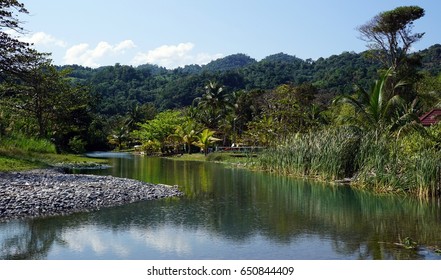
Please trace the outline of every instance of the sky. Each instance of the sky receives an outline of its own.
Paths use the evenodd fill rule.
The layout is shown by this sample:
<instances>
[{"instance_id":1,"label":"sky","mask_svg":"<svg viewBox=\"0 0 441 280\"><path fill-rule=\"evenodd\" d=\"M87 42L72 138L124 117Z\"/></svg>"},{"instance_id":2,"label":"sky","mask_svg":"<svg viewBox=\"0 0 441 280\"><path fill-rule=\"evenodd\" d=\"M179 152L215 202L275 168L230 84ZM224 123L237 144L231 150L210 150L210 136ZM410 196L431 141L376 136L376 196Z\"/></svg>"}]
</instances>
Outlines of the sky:
<instances>
[{"instance_id":1,"label":"sky","mask_svg":"<svg viewBox=\"0 0 441 280\"><path fill-rule=\"evenodd\" d=\"M366 50L366 43L360 39L356 27L365 23L381 12L391 10L399 6L417 5L425 9L425 16L414 23L414 32L425 32L423 39L414 45L414 51L421 50L435 44L441 43L441 1L434 0L236 0L63 0L21 0L30 13L20 17L27 32L22 39L33 44L38 51L52 53L51 57L55 65L76 64L94 68L118 63L136 66L149 63L172 69L181 66L192 64L204 65L213 60L233 54L242 53L258 60L270 55L282 52L304 59L313 59L324 58L347 51L360 52Z\"/></svg>"}]
</instances>

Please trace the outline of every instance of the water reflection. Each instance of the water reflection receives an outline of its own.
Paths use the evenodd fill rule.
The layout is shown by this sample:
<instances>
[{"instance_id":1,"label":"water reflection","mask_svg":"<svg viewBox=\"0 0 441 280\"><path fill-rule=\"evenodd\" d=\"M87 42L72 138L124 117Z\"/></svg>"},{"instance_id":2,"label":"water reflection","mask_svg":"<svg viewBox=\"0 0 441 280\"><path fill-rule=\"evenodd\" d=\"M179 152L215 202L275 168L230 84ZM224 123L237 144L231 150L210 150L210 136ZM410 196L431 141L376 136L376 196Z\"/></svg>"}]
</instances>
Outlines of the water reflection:
<instances>
[{"instance_id":1,"label":"water reflection","mask_svg":"<svg viewBox=\"0 0 441 280\"><path fill-rule=\"evenodd\" d=\"M441 259L438 255L426 250L407 250L393 244L408 236L422 245L441 246L439 235L441 231L440 206L434 203L421 202L407 198L389 197L380 197L350 189L237 169L226 168L221 165L137 157L129 158L124 157L112 159L113 169L86 171L138 179L156 183L177 184L183 187L186 197L158 201L140 202L125 206L105 209L90 213L83 213L60 217L11 222L0 224L0 258L7 259L227 259Z\"/></svg>"}]
</instances>

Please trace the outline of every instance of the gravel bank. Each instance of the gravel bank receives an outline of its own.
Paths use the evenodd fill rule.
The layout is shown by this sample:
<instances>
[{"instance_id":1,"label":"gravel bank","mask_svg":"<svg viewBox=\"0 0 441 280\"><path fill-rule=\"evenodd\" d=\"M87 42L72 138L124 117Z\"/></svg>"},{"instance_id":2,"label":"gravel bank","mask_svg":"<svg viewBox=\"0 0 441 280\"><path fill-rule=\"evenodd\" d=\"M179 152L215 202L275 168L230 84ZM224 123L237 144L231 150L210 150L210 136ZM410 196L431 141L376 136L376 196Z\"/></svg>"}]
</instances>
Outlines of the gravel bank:
<instances>
[{"instance_id":1,"label":"gravel bank","mask_svg":"<svg viewBox=\"0 0 441 280\"><path fill-rule=\"evenodd\" d=\"M84 211L95 210L105 207L116 206L143 200L150 200L183 195L176 186L156 185L135 180L109 176L81 175L66 174L56 170L32 170L34 171L22 172L0 173L0 221L28 217L60 215Z\"/></svg>"}]
</instances>

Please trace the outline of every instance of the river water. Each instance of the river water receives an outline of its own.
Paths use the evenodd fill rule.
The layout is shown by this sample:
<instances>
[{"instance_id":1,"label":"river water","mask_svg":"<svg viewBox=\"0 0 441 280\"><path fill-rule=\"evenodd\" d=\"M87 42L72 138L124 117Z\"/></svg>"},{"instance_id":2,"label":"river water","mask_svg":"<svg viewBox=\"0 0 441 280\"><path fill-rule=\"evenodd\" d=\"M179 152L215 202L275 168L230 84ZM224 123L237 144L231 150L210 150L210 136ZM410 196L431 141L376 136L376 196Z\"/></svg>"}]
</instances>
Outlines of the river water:
<instances>
[{"instance_id":1,"label":"river water","mask_svg":"<svg viewBox=\"0 0 441 280\"><path fill-rule=\"evenodd\" d=\"M221 164L183 161L118 154L104 154L110 157L111 168L98 170L82 170L77 172L133 178L149 182L181 186L185 197L143 202L91 212L56 217L21 220L0 223L0 259L82 259L86 260L99 259L109 260L128 259L297 259L305 260L338 259L441 259L434 249L441 247L441 207L438 202L426 202L395 196L379 196L349 188L227 167ZM418 249L407 249L395 243L416 242Z\"/></svg>"}]
</instances>

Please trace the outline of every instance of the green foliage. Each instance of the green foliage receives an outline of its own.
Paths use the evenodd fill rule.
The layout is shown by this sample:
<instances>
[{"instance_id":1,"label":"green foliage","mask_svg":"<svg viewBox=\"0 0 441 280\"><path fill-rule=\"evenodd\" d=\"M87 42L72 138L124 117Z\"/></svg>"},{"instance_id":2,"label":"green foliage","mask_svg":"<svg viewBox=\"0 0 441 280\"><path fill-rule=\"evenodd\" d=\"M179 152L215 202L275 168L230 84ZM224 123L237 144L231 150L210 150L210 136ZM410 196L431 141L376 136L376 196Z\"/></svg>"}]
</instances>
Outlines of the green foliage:
<instances>
[{"instance_id":1,"label":"green foliage","mask_svg":"<svg viewBox=\"0 0 441 280\"><path fill-rule=\"evenodd\" d=\"M223 72L227 71L236 70L253 64L256 63L256 60L244 54L233 54L235 55L230 55L213 61L204 66L203 66L201 70L206 71L219 72Z\"/></svg>"},{"instance_id":2,"label":"green foliage","mask_svg":"<svg viewBox=\"0 0 441 280\"><path fill-rule=\"evenodd\" d=\"M217 162L224 162L229 160L230 156L231 155L224 153L214 152L212 153L208 153L210 154L206 155L206 161Z\"/></svg>"},{"instance_id":3,"label":"green foliage","mask_svg":"<svg viewBox=\"0 0 441 280\"><path fill-rule=\"evenodd\" d=\"M205 129L197 135L197 141L192 143L199 147L203 149L205 155L209 154L208 153L209 146L216 142L220 141L222 139L219 139L213 136L216 132L208 129Z\"/></svg>"},{"instance_id":4,"label":"green foliage","mask_svg":"<svg viewBox=\"0 0 441 280\"><path fill-rule=\"evenodd\" d=\"M127 125L123 124L118 125L115 129L112 130L112 134L109 135L108 139L110 144L114 145L119 149L117 150L122 150L125 146L129 139L129 131Z\"/></svg>"},{"instance_id":5,"label":"green foliage","mask_svg":"<svg viewBox=\"0 0 441 280\"><path fill-rule=\"evenodd\" d=\"M424 70L430 73L430 75L438 75L441 71L441 44L436 44L432 46L431 46L423 51L420 52L420 56L422 57L421 61L423 66L424 66Z\"/></svg>"},{"instance_id":6,"label":"green foliage","mask_svg":"<svg viewBox=\"0 0 441 280\"><path fill-rule=\"evenodd\" d=\"M154 119L150 120L145 123L139 125L140 129L133 132L132 135L135 139L137 139L143 143L146 143L150 141L156 141L161 143L163 149L168 144L169 136L175 133L177 125L181 125L186 121L181 111L173 110L168 110L158 114Z\"/></svg>"},{"instance_id":7,"label":"green foliage","mask_svg":"<svg viewBox=\"0 0 441 280\"><path fill-rule=\"evenodd\" d=\"M38 168L42 168L43 164L37 162L31 161L25 159L21 159L13 157L4 156L0 154L0 172L17 171L33 169Z\"/></svg>"},{"instance_id":8,"label":"green foliage","mask_svg":"<svg viewBox=\"0 0 441 280\"><path fill-rule=\"evenodd\" d=\"M144 142L141 147L142 152L143 152L147 155L156 155L160 154L161 150L161 144L159 141L155 140L149 140L145 142Z\"/></svg>"},{"instance_id":9,"label":"green foliage","mask_svg":"<svg viewBox=\"0 0 441 280\"><path fill-rule=\"evenodd\" d=\"M262 118L248 123L248 129L243 135L241 140L245 145L252 146L262 146L266 147L277 144L279 142L273 141L277 138L277 134L275 130L274 121L272 117L263 116Z\"/></svg>"},{"instance_id":10,"label":"green foliage","mask_svg":"<svg viewBox=\"0 0 441 280\"><path fill-rule=\"evenodd\" d=\"M176 140L179 144L183 144L184 146L184 150L186 150L190 155L192 151L191 147L193 144L197 139L197 130L198 132L197 124L192 120L187 120L182 124L178 124L176 128L175 132L167 137L171 140Z\"/></svg>"},{"instance_id":11,"label":"green foliage","mask_svg":"<svg viewBox=\"0 0 441 280\"><path fill-rule=\"evenodd\" d=\"M2 150L5 151L15 151L15 150L28 153L43 153L41 154L50 153L56 153L55 145L46 139L42 139L31 137L25 135L19 134L15 134L1 139L0 144Z\"/></svg>"},{"instance_id":12,"label":"green foliage","mask_svg":"<svg viewBox=\"0 0 441 280\"><path fill-rule=\"evenodd\" d=\"M83 140L77 135L70 139L68 145L70 149L70 151L76 154L81 154L86 152L85 145L86 147L86 142Z\"/></svg>"},{"instance_id":13,"label":"green foliage","mask_svg":"<svg viewBox=\"0 0 441 280\"><path fill-rule=\"evenodd\" d=\"M17 12L23 14L27 14L29 13L22 3L16 0L1 0L0 5L0 81L5 78L21 76L27 71L31 61L34 59L34 56L38 55L36 51L30 48L30 44L24 42L17 39L7 31L12 31L22 33L24 32L19 18Z\"/></svg>"},{"instance_id":14,"label":"green foliage","mask_svg":"<svg viewBox=\"0 0 441 280\"><path fill-rule=\"evenodd\" d=\"M84 87L73 84L66 77L68 70L58 71L43 55L35 60L33 66L22 79L3 84L7 90L7 92L0 101L1 105L7 109L10 116L10 122L14 121L14 127L26 128L23 132L43 138L54 140L58 150L63 150L68 149L68 142L73 136L84 134L90 121L89 93Z\"/></svg>"},{"instance_id":15,"label":"green foliage","mask_svg":"<svg viewBox=\"0 0 441 280\"><path fill-rule=\"evenodd\" d=\"M394 90L402 85L399 83L392 89L387 87L388 78L393 75L392 68L384 72L381 76L371 87L370 91L368 92L360 88L357 93L356 97L345 95L340 96L335 99L335 103L348 104L354 108L356 115L352 116L345 114L343 122L355 125L362 129L369 131L375 130L376 134L396 132L398 136L403 132L411 129L420 130L423 128L418 125L419 121L415 107L417 103L416 98L407 104L406 100Z\"/></svg>"},{"instance_id":16,"label":"green foliage","mask_svg":"<svg viewBox=\"0 0 441 280\"><path fill-rule=\"evenodd\" d=\"M73 69L69 76L77 83L90 85L95 101L94 107L95 113L107 116L119 115L124 116L135 106L150 103L160 110L180 108L191 105L194 99L203 95L207 81L217 81L224 86L226 92L257 89L264 90L271 90L283 84L299 85L309 83L317 87L319 91L318 98L320 104L327 104L335 95L345 93L352 93L354 83L366 88L372 79L376 77L377 70L382 65L367 57L365 53L344 52L325 59L321 58L314 61L310 59L305 60L286 54L279 54L271 55L257 62L242 55L233 55L218 60L209 67L189 66L172 70L168 70L154 65L144 65L137 67L119 65L109 66L94 69L77 66L64 66ZM423 69L430 69L432 75L439 72L433 72L439 64L439 53L436 45L428 49L417 53L423 60Z\"/></svg>"},{"instance_id":17,"label":"green foliage","mask_svg":"<svg viewBox=\"0 0 441 280\"><path fill-rule=\"evenodd\" d=\"M389 191L413 193L417 196L424 198L430 197L436 195L436 173L441 157L440 151L433 146L420 146L410 155L407 145L415 135L410 135L398 141L385 135L383 135L375 141L376 136L369 132L363 139L360 146L360 151L357 157L357 161L360 168L356 177L359 184L373 188L380 191Z\"/></svg>"},{"instance_id":18,"label":"green foliage","mask_svg":"<svg viewBox=\"0 0 441 280\"><path fill-rule=\"evenodd\" d=\"M437 174L441 157L441 153L431 140L422 138L420 134L415 133L406 136L398 140L387 134L376 134L375 130L364 133L348 128L341 127L337 129L328 129L302 134L296 134L276 146L265 151L254 160L256 168L287 175L304 176L329 180L336 180L348 177L354 178L352 184L380 192L389 192L410 193L421 198L429 198L437 195ZM409 142L423 142L422 144L414 143L409 147ZM435 129L439 134L439 128Z\"/></svg>"},{"instance_id":19,"label":"green foliage","mask_svg":"<svg viewBox=\"0 0 441 280\"><path fill-rule=\"evenodd\" d=\"M423 17L425 13L424 9L417 6L402 6L389 11L383 12L374 17L371 21L357 28L361 34L361 38L368 43L368 47L372 52L376 58L382 62L386 68L392 68L398 71L398 69L403 63L407 59L407 55L414 43L419 41L423 37L424 33L416 33L412 34L412 29L414 21Z\"/></svg>"}]
</instances>

